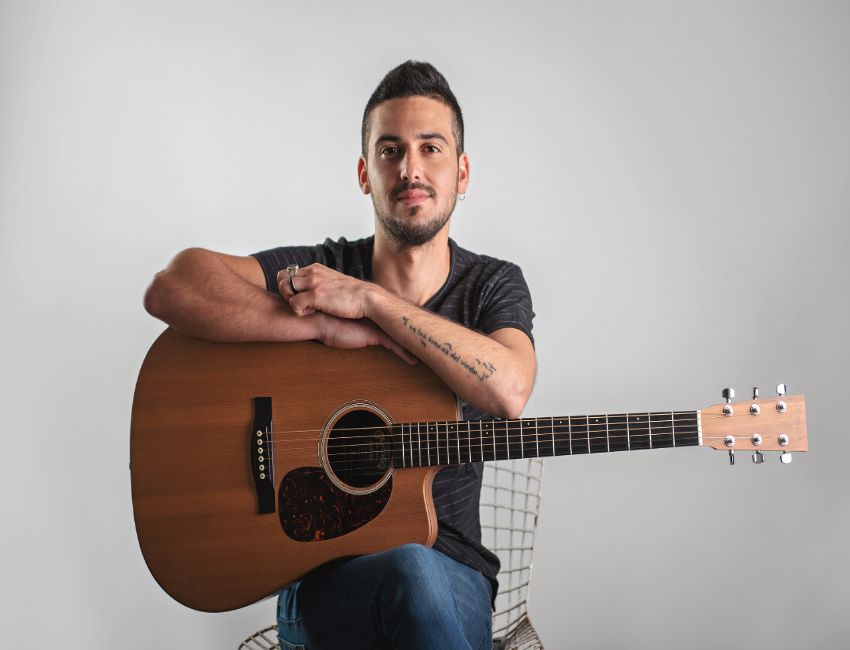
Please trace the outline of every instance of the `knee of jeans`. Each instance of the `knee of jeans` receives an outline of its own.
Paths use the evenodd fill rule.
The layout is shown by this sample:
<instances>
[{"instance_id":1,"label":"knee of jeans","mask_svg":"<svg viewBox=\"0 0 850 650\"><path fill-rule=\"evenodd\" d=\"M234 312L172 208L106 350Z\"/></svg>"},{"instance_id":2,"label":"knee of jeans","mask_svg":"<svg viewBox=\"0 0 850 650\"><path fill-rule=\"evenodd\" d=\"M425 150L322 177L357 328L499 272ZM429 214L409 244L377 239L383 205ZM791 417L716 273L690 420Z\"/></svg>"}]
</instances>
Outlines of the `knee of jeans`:
<instances>
[{"instance_id":1,"label":"knee of jeans","mask_svg":"<svg viewBox=\"0 0 850 650\"><path fill-rule=\"evenodd\" d=\"M432 581L435 572L441 570L433 548L418 544L405 544L386 552L387 568L387 575L394 587L406 585L411 585L421 589L426 586Z\"/></svg>"}]
</instances>

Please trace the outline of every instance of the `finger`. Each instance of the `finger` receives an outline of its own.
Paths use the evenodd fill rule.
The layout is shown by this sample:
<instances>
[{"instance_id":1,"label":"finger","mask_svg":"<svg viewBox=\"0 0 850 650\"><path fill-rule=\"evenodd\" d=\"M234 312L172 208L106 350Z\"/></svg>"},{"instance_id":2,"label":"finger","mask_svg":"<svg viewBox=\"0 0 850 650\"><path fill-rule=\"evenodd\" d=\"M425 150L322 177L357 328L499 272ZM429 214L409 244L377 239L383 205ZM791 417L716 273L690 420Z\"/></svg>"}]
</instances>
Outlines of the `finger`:
<instances>
[{"instance_id":1,"label":"finger","mask_svg":"<svg viewBox=\"0 0 850 650\"><path fill-rule=\"evenodd\" d=\"M306 316L315 313L315 310L310 303L310 297L304 292L298 292L298 293L289 297L288 302L290 307L297 316Z\"/></svg>"},{"instance_id":2,"label":"finger","mask_svg":"<svg viewBox=\"0 0 850 650\"><path fill-rule=\"evenodd\" d=\"M289 276L288 271L282 270L277 273L277 284L279 293L288 300L290 298L294 295L289 285Z\"/></svg>"}]
</instances>

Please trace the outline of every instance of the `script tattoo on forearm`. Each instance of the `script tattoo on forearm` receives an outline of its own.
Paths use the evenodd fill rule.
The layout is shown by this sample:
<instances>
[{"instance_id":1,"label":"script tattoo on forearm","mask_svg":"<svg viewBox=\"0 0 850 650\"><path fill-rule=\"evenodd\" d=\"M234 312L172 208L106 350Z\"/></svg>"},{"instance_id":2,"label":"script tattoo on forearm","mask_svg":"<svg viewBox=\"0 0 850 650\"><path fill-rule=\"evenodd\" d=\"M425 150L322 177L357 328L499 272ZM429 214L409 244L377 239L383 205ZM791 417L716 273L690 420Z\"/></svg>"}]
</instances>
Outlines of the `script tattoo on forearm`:
<instances>
[{"instance_id":1,"label":"script tattoo on forearm","mask_svg":"<svg viewBox=\"0 0 850 650\"><path fill-rule=\"evenodd\" d=\"M483 361L477 357L471 360L465 359L454 348L451 342L443 342L436 339L431 335L422 330L420 327L411 322L410 318L406 316L402 316L401 321L413 334L417 336L421 345L426 348L430 346L438 350L453 361L459 364L480 381L485 381L496 372L496 367L491 363L487 361Z\"/></svg>"}]
</instances>

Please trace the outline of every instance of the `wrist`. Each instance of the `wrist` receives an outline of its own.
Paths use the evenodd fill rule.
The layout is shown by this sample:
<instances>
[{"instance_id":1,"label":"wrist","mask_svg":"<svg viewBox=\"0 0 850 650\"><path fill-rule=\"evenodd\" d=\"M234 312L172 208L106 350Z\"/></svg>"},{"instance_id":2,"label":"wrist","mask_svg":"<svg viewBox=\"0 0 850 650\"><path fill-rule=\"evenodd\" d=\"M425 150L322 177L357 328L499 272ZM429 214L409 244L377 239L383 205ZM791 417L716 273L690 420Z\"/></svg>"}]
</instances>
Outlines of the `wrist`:
<instances>
[{"instance_id":1,"label":"wrist","mask_svg":"<svg viewBox=\"0 0 850 650\"><path fill-rule=\"evenodd\" d=\"M315 312L312 314L301 319L310 327L310 335L309 340L315 340L324 342L327 332L327 323L328 319L327 315L322 312Z\"/></svg>"},{"instance_id":2,"label":"wrist","mask_svg":"<svg viewBox=\"0 0 850 650\"><path fill-rule=\"evenodd\" d=\"M371 283L364 283L364 294L362 302L363 308L363 313L364 317L374 321L374 316L381 311L381 306L385 301L388 293L382 286L369 282Z\"/></svg>"}]
</instances>

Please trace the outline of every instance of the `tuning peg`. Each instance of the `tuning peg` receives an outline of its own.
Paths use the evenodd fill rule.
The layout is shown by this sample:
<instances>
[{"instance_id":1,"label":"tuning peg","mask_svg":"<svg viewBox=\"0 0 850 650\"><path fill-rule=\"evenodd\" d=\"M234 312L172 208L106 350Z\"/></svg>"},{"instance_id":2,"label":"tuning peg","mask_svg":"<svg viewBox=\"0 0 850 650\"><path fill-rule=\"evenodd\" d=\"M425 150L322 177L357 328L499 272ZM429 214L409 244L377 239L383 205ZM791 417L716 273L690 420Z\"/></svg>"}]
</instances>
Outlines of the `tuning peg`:
<instances>
[{"instance_id":1,"label":"tuning peg","mask_svg":"<svg viewBox=\"0 0 850 650\"><path fill-rule=\"evenodd\" d=\"M730 465L734 466L735 462L735 451L731 449L729 451L729 459Z\"/></svg>"},{"instance_id":2,"label":"tuning peg","mask_svg":"<svg viewBox=\"0 0 850 650\"><path fill-rule=\"evenodd\" d=\"M753 453L752 458L753 463L758 464L762 464L764 461L764 457L762 452L758 450Z\"/></svg>"},{"instance_id":3,"label":"tuning peg","mask_svg":"<svg viewBox=\"0 0 850 650\"><path fill-rule=\"evenodd\" d=\"M752 394L752 398L753 400L757 400L759 396L759 391L758 387L753 387Z\"/></svg>"},{"instance_id":4,"label":"tuning peg","mask_svg":"<svg viewBox=\"0 0 850 650\"><path fill-rule=\"evenodd\" d=\"M787 451L785 451L780 455L780 459L781 463L786 464L788 464L792 462L793 458L791 453Z\"/></svg>"},{"instance_id":5,"label":"tuning peg","mask_svg":"<svg viewBox=\"0 0 850 650\"><path fill-rule=\"evenodd\" d=\"M781 397L785 395L787 391L786 389L786 385L783 383L776 385L776 390L777 394Z\"/></svg>"},{"instance_id":6,"label":"tuning peg","mask_svg":"<svg viewBox=\"0 0 850 650\"><path fill-rule=\"evenodd\" d=\"M735 392L733 388L726 387L722 389L722 397L726 400L727 404L730 403L735 396Z\"/></svg>"}]
</instances>

